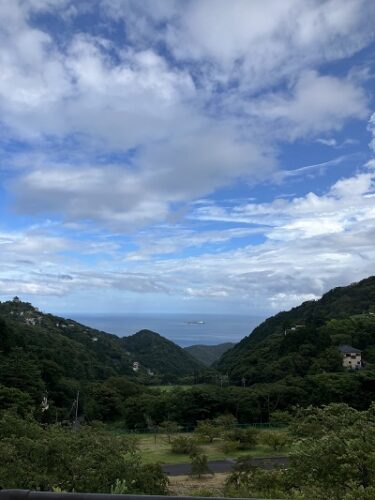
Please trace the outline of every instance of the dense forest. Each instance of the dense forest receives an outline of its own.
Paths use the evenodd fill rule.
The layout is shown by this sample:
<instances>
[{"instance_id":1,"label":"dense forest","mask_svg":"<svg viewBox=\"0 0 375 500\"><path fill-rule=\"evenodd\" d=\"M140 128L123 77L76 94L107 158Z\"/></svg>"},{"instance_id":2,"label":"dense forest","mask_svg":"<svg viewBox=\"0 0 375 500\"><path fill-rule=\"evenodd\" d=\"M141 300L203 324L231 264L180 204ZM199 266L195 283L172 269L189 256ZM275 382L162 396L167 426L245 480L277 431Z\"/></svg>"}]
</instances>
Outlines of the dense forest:
<instances>
[{"instance_id":1,"label":"dense forest","mask_svg":"<svg viewBox=\"0 0 375 500\"><path fill-rule=\"evenodd\" d=\"M87 419L114 419L123 413L119 408L123 406L125 400L135 394L149 390L146 385L178 380L179 377L188 377L191 381L205 367L181 348L154 332L142 331L132 336L123 339L50 314L43 314L30 304L17 300L0 303L0 408L20 407L24 413L35 407L39 408L43 398L48 396L49 410L43 418L63 420L70 418L77 392L80 391L80 409Z\"/></svg>"}]
</instances>

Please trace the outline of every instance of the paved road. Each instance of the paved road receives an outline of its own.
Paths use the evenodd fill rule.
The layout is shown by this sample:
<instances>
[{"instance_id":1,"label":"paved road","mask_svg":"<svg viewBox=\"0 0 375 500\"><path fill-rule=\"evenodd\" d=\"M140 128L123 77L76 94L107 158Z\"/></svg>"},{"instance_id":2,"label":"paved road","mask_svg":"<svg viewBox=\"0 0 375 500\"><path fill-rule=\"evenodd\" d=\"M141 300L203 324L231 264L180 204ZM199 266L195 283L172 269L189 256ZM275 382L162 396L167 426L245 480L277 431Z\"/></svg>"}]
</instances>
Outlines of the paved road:
<instances>
[{"instance_id":1,"label":"paved road","mask_svg":"<svg viewBox=\"0 0 375 500\"><path fill-rule=\"evenodd\" d=\"M254 458L250 459L250 463L255 466L261 467L267 469L271 469L275 467L284 466L288 465L288 458L284 456L280 457ZM164 472L168 475L172 476L189 475L191 471L191 467L189 463L185 463L181 464L167 464L162 467ZM209 461L208 463L211 470L216 473L231 472L236 462L230 458L226 460L217 460Z\"/></svg>"}]
</instances>

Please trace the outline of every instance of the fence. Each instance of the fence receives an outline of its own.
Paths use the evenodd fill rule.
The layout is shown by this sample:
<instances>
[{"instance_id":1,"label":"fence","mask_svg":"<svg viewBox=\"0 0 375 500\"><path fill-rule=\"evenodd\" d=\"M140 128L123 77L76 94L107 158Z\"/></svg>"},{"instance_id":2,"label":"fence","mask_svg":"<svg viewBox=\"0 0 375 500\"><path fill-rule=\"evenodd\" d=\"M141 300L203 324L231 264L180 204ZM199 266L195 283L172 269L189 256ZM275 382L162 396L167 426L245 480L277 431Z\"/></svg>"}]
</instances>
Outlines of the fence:
<instances>
[{"instance_id":1,"label":"fence","mask_svg":"<svg viewBox=\"0 0 375 500\"><path fill-rule=\"evenodd\" d=\"M285 423L272 422L266 422L262 423L242 423L244 424L236 423L228 428L249 428L249 427L261 429L279 429L288 427ZM167 434L167 431L157 427L153 428L141 428L133 429L121 428L117 426L112 428L119 432L126 434ZM179 426L179 430L170 433L170 434L185 433L190 433L194 432L195 428L194 426Z\"/></svg>"}]
</instances>

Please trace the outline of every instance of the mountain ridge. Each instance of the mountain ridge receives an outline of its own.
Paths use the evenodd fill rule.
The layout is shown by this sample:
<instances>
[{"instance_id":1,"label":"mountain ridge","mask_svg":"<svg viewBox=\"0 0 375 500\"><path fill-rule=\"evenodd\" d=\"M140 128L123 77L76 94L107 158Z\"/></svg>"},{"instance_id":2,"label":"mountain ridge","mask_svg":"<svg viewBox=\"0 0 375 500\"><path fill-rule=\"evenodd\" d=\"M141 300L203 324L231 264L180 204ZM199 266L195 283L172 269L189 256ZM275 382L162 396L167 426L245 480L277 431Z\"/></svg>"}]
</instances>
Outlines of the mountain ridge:
<instances>
[{"instance_id":1,"label":"mountain ridge","mask_svg":"<svg viewBox=\"0 0 375 500\"><path fill-rule=\"evenodd\" d=\"M194 371L203 369L204 365L194 358L185 350L170 340L151 330L143 329L133 335L121 338L124 347L136 357L136 361L143 365L149 369L161 372L168 376L189 375L193 375Z\"/></svg>"},{"instance_id":2,"label":"mountain ridge","mask_svg":"<svg viewBox=\"0 0 375 500\"><path fill-rule=\"evenodd\" d=\"M268 338L271 343L276 335L280 335L288 328L299 323L318 327L334 319L339 320L368 311L370 307L375 306L375 276L371 276L358 282L353 283L347 286L333 288L317 300L304 302L288 311L281 312L267 319L255 328L249 336L245 337L237 344L223 355L215 365L221 372L233 371L236 366L245 362L246 357L259 346L266 344Z\"/></svg>"},{"instance_id":3,"label":"mountain ridge","mask_svg":"<svg viewBox=\"0 0 375 500\"><path fill-rule=\"evenodd\" d=\"M147 339L143 339L144 346L142 352L142 340L145 330L128 337L121 337L81 324L76 321L47 313L43 313L29 303L20 301L17 296L12 301L0 302L0 317L8 325L15 348L29 351L36 358L40 355L47 356L48 360L62 366L66 364L71 367L63 375L69 377L72 373L85 380L103 379L111 376L124 375L135 378L141 374L145 375L148 369L156 376L173 378L181 376L191 375L195 370L205 368L180 347L155 332L148 332ZM158 356L161 357L164 348L168 353L161 363L149 355L145 363L145 353L152 345L154 349L158 345ZM140 362L143 368L138 375L134 370L133 362ZM3 332L7 327L3 326ZM178 358L177 363L174 356Z\"/></svg>"}]
</instances>

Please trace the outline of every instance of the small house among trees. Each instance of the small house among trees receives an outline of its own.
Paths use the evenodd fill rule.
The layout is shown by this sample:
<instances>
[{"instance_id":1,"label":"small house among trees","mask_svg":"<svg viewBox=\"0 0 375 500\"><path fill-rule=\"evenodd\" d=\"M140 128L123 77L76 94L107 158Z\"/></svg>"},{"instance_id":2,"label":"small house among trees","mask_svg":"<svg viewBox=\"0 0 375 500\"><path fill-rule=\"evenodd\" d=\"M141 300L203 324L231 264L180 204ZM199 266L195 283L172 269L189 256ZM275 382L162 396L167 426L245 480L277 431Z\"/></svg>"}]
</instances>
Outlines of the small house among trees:
<instances>
[{"instance_id":1,"label":"small house among trees","mask_svg":"<svg viewBox=\"0 0 375 500\"><path fill-rule=\"evenodd\" d=\"M357 370L362 368L362 363L361 350L355 348L349 345L340 345L338 350L342 353L343 363L344 368L353 370Z\"/></svg>"},{"instance_id":2,"label":"small house among trees","mask_svg":"<svg viewBox=\"0 0 375 500\"><path fill-rule=\"evenodd\" d=\"M140 363L138 361L134 361L132 367L132 368L134 372L138 372L140 367Z\"/></svg>"}]
</instances>

